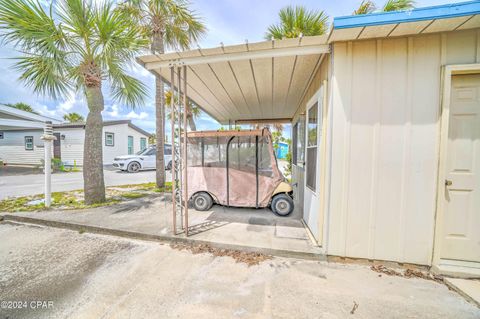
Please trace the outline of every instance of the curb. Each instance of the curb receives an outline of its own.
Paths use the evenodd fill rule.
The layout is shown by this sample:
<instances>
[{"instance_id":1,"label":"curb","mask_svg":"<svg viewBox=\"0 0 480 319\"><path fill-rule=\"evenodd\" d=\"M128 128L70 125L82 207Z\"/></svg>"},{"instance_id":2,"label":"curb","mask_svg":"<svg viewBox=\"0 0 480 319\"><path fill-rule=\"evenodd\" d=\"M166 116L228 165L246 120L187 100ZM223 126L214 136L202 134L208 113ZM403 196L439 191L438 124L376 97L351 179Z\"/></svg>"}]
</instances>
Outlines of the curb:
<instances>
[{"instance_id":1,"label":"curb","mask_svg":"<svg viewBox=\"0 0 480 319\"><path fill-rule=\"evenodd\" d=\"M166 243L180 243L188 245L197 245L204 244L219 249L224 249L258 253L279 257L321 261L327 261L326 255L318 253L312 253L270 248L265 248L241 245L219 243L183 237L177 237L161 235L148 234L123 230L94 226L65 222L56 221L13 215L1 215L0 221L7 222L33 224L56 228L67 229L77 231L81 231L95 234L108 235L125 238Z\"/></svg>"},{"instance_id":2,"label":"curb","mask_svg":"<svg viewBox=\"0 0 480 319\"><path fill-rule=\"evenodd\" d=\"M448 287L456 292L467 301L480 308L480 300L476 299L473 297L468 293L458 286L448 278L444 278L444 282Z\"/></svg>"}]
</instances>

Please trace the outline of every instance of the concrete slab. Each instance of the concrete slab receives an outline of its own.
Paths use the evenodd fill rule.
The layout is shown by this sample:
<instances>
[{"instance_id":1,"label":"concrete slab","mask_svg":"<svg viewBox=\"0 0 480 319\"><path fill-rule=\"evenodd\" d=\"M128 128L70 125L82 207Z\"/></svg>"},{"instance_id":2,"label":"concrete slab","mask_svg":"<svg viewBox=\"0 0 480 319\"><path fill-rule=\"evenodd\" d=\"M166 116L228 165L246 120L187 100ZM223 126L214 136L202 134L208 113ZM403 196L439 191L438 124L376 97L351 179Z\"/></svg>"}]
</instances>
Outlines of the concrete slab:
<instances>
[{"instance_id":1,"label":"concrete slab","mask_svg":"<svg viewBox=\"0 0 480 319\"><path fill-rule=\"evenodd\" d=\"M447 285L455 290L463 296L468 300L473 303L480 307L480 280L467 279L451 278L444 278Z\"/></svg>"},{"instance_id":2,"label":"concrete slab","mask_svg":"<svg viewBox=\"0 0 480 319\"><path fill-rule=\"evenodd\" d=\"M155 243L44 227L14 226L0 223L0 300L43 300L52 302L54 306L45 308L0 309L0 318L112 318L256 318L325 318L332 319L343 318L366 319L376 318L475 319L480 317L480 310L440 283L419 279L384 276L380 277L367 266L349 265L297 259L275 258L250 267L229 257L215 257L207 253L195 254ZM352 315L354 303L358 306Z\"/></svg>"},{"instance_id":3,"label":"concrete slab","mask_svg":"<svg viewBox=\"0 0 480 319\"><path fill-rule=\"evenodd\" d=\"M268 209L231 208L215 205L211 211L202 212L189 209L190 231L189 241L203 242L231 247L254 249L271 255L324 259L320 248L311 241L297 213L287 217L278 217ZM171 204L161 196L145 197L113 206L82 210L71 210L5 214L5 218L22 222L37 223L50 226L77 229L82 228L86 231L145 239L164 240L172 240L185 239L184 235L174 236L171 231L171 223L172 219ZM177 224L181 225L181 220L177 219Z\"/></svg>"}]
</instances>

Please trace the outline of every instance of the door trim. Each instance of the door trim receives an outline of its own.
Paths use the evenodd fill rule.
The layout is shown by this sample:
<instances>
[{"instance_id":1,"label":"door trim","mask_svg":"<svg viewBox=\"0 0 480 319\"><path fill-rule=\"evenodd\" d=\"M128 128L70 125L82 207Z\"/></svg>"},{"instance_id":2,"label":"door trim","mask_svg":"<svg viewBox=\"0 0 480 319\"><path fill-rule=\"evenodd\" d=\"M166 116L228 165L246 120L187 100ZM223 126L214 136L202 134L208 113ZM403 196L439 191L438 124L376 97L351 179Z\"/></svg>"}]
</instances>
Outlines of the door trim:
<instances>
[{"instance_id":1,"label":"door trim","mask_svg":"<svg viewBox=\"0 0 480 319\"><path fill-rule=\"evenodd\" d=\"M329 193L329 173L328 169L330 164L329 159L330 144L329 121L330 112L329 103L329 93L328 80L324 79L318 89L313 95L306 104L305 109L305 159L306 161L308 125L308 110L317 102L319 102L318 111L320 129L318 132L322 137L317 141L317 166L316 170L317 178L317 187L316 192L318 197L319 205L317 227L318 225L318 238L313 237L317 245L321 248L323 253L326 253L327 235L328 226L327 221L328 204L327 201ZM306 182L306 176L304 176L304 193L307 189ZM306 165L304 164L303 168L306 173ZM319 160L321 165L318 165Z\"/></svg>"},{"instance_id":2,"label":"door trim","mask_svg":"<svg viewBox=\"0 0 480 319\"><path fill-rule=\"evenodd\" d=\"M458 263L458 272L464 272L467 267L465 267L465 261L458 262L444 259L441 259L441 238L442 234L441 227L443 226L444 198L444 185L447 156L449 119L450 111L451 92L452 76L460 74L480 74L480 63L470 64L447 65L442 68L441 91L441 105L439 155L438 168L435 221L434 232L434 244L432 258L432 267L435 272L452 274L452 266ZM448 263L448 269L444 267Z\"/></svg>"}]
</instances>

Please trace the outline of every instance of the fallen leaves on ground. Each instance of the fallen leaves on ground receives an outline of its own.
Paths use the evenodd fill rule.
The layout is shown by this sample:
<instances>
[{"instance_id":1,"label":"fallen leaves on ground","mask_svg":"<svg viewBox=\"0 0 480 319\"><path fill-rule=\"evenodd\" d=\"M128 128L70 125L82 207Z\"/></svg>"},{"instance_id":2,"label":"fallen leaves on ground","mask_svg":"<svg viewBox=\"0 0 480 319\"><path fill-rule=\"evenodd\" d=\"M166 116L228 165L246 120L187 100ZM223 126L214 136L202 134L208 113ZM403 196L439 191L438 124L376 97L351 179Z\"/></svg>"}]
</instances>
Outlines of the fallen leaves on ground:
<instances>
[{"instance_id":1,"label":"fallen leaves on ground","mask_svg":"<svg viewBox=\"0 0 480 319\"><path fill-rule=\"evenodd\" d=\"M191 245L179 243L175 243L170 245L171 248L178 250L187 250L194 254L209 253L217 257L230 257L234 259L237 263L240 262L247 264L248 266L257 265L262 262L268 260L272 259L272 256L254 252L249 252L237 250L226 249L216 248L211 246L207 244L197 244Z\"/></svg>"},{"instance_id":2,"label":"fallen leaves on ground","mask_svg":"<svg viewBox=\"0 0 480 319\"><path fill-rule=\"evenodd\" d=\"M443 282L443 277L441 276L435 275L425 271L417 270L409 268L403 271L399 271L385 266L381 264L377 265L373 265L369 268L373 271L391 276L397 276L407 278L417 278L436 281L439 282Z\"/></svg>"}]
</instances>

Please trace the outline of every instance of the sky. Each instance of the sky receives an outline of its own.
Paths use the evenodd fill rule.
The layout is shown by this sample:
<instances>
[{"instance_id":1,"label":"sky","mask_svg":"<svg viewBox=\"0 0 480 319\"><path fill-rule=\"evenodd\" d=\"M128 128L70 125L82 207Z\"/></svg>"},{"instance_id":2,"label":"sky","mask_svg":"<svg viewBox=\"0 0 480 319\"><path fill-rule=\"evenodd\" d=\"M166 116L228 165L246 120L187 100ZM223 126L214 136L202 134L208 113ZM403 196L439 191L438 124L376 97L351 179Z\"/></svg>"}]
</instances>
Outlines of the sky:
<instances>
[{"instance_id":1,"label":"sky","mask_svg":"<svg viewBox=\"0 0 480 319\"><path fill-rule=\"evenodd\" d=\"M269 25L278 21L277 15L279 10L288 5L303 5L310 9L324 10L331 18L350 14L360 4L361 0L306 0L300 1L276 0L191 0L191 7L202 19L208 30L207 35L197 44L203 48L219 46L222 41L224 45L243 43L246 39L250 42L262 41L266 30ZM1 45L0 50L0 103L9 103L24 102L30 104L35 110L44 115L60 119L67 113L76 112L86 116L87 112L87 106L81 92L77 93L73 92L61 100L53 100L47 97L36 95L33 91L18 80L20 74L12 68L14 62L12 58L20 54L11 46ZM153 75L135 64L129 71L145 83L149 90L149 96L145 105L133 110L111 100L108 90L104 90L105 101L104 120L131 119L133 123L150 132L155 132L154 97L153 93L154 83ZM206 114L202 113L196 120L198 130L217 129L221 126ZM416 0L416 7L422 7L463 1L431 0ZM384 1L376 1L378 6L382 5ZM290 135L289 128L283 135ZM50 1L43 0L43 4Z\"/></svg>"}]
</instances>

